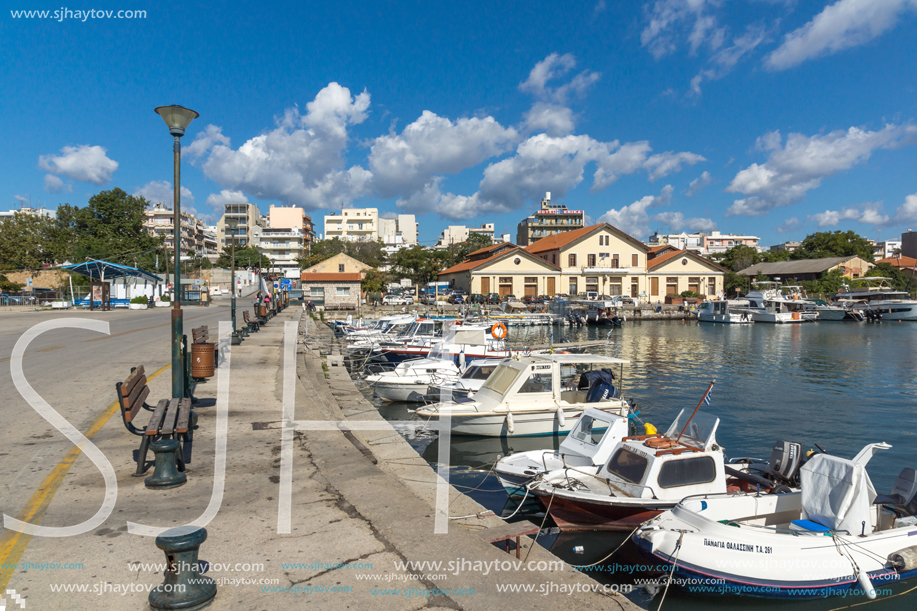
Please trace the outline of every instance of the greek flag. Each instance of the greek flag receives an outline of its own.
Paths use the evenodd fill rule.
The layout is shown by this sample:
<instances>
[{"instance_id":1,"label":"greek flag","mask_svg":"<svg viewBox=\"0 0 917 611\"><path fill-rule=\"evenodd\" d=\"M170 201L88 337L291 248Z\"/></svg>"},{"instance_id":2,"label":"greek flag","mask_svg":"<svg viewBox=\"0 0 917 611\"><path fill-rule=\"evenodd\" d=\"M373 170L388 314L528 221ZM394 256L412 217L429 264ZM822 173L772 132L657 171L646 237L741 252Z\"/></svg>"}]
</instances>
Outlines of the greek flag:
<instances>
[{"instance_id":1,"label":"greek flag","mask_svg":"<svg viewBox=\"0 0 917 611\"><path fill-rule=\"evenodd\" d=\"M711 391L706 394L704 398L704 402L708 405L711 405L711 400L712 388Z\"/></svg>"}]
</instances>

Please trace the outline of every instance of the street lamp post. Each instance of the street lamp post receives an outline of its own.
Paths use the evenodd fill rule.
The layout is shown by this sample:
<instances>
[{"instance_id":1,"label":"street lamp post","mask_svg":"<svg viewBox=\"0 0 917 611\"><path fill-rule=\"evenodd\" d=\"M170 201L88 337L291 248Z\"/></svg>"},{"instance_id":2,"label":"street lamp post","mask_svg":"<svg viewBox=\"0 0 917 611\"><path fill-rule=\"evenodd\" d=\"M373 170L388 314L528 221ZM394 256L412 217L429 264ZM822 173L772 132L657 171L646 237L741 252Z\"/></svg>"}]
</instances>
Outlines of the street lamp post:
<instances>
[{"instance_id":1,"label":"street lamp post","mask_svg":"<svg viewBox=\"0 0 917 611\"><path fill-rule=\"evenodd\" d=\"M236 284L234 276L234 249L236 234L236 227L238 224L238 219L226 219L225 224L230 227L231 233L231 312L232 330L231 343L236 344L241 342L241 337L237 343L236 338Z\"/></svg>"},{"instance_id":2,"label":"street lamp post","mask_svg":"<svg viewBox=\"0 0 917 611\"><path fill-rule=\"evenodd\" d=\"M174 177L173 186L174 215L173 221L174 273L173 286L177 289L173 294L174 300L171 318L172 385L172 398L181 398L185 396L184 363L182 347L183 325L183 316L180 303L181 295L181 254L180 170L181 149L180 140L191 121L199 116L198 112L176 105L158 107L153 110L162 117L174 139L173 150Z\"/></svg>"}]
</instances>

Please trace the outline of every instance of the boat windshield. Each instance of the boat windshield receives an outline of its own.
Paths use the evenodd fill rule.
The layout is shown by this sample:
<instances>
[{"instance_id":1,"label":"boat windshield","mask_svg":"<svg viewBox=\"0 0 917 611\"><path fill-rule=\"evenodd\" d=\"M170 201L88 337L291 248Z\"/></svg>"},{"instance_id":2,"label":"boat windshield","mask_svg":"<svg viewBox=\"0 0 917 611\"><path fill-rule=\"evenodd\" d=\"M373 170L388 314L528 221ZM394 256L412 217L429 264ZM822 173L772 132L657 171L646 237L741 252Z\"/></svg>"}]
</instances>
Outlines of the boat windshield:
<instances>
[{"instance_id":1,"label":"boat windshield","mask_svg":"<svg viewBox=\"0 0 917 611\"><path fill-rule=\"evenodd\" d=\"M500 395L504 395L519 375L521 371L510 366L501 364L496 369L487 379L483 385L481 390L488 389Z\"/></svg>"},{"instance_id":2,"label":"boat windshield","mask_svg":"<svg viewBox=\"0 0 917 611\"><path fill-rule=\"evenodd\" d=\"M486 380L496 369L498 365L495 363L492 365L474 366L469 368L461 377L464 379Z\"/></svg>"},{"instance_id":3,"label":"boat windshield","mask_svg":"<svg viewBox=\"0 0 917 611\"><path fill-rule=\"evenodd\" d=\"M570 435L573 438L591 445L597 445L610 427L608 422L596 419L590 416L584 414L580 419Z\"/></svg>"},{"instance_id":4,"label":"boat windshield","mask_svg":"<svg viewBox=\"0 0 917 611\"><path fill-rule=\"evenodd\" d=\"M717 417L699 411L691 419L691 413L682 410L667 430L665 436L671 439L676 439L681 434L681 441L700 448L705 448L708 444L715 441L714 435L719 422Z\"/></svg>"}]
</instances>

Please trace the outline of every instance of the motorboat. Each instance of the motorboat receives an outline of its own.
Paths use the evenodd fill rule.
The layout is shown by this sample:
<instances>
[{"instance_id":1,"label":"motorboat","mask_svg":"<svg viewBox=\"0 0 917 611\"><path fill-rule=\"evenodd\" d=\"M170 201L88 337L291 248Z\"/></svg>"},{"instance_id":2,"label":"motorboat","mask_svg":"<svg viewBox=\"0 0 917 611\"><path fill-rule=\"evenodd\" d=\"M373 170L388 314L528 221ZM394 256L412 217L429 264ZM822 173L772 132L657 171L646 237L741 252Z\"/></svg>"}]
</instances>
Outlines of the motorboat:
<instances>
[{"instance_id":1,"label":"motorboat","mask_svg":"<svg viewBox=\"0 0 917 611\"><path fill-rule=\"evenodd\" d=\"M416 402L425 402L432 396L431 387L449 380L457 379L461 375L461 371L451 358L447 360L433 357L402 361L391 370L368 375L365 380L373 389L376 395L385 401Z\"/></svg>"},{"instance_id":2,"label":"motorboat","mask_svg":"<svg viewBox=\"0 0 917 611\"><path fill-rule=\"evenodd\" d=\"M610 459L599 467L564 468L546 473L527 485L527 490L537 498L562 530L593 530L630 531L646 520L677 505L683 498L694 495L763 488L768 491L785 485L750 472L748 463L736 463L727 465L722 447L717 444L715 435L720 420L711 415L695 411L689 419L683 409L664 435L650 434L622 438L614 447Z\"/></svg>"},{"instance_id":3,"label":"motorboat","mask_svg":"<svg viewBox=\"0 0 917 611\"><path fill-rule=\"evenodd\" d=\"M469 362L459 378L431 385L431 400L443 400L450 399L454 400L471 398L483 385L486 380L499 364L499 359L478 359Z\"/></svg>"},{"instance_id":4,"label":"motorboat","mask_svg":"<svg viewBox=\"0 0 917 611\"><path fill-rule=\"evenodd\" d=\"M517 356L503 360L472 399L447 401L425 406L415 411L418 417L448 422L452 435L512 436L552 435L569 432L585 409L592 408L626 417L631 405L622 397L623 367L629 361L599 355L583 354L541 354L524 357ZM607 369L609 376L596 379L587 387L580 386L586 372Z\"/></svg>"},{"instance_id":5,"label":"motorboat","mask_svg":"<svg viewBox=\"0 0 917 611\"><path fill-rule=\"evenodd\" d=\"M699 322L703 322L729 324L750 324L754 322L753 316L745 309L748 305L748 302L743 300L738 301L722 300L716 301L706 301L699 305L697 316Z\"/></svg>"},{"instance_id":6,"label":"motorboat","mask_svg":"<svg viewBox=\"0 0 917 611\"><path fill-rule=\"evenodd\" d=\"M818 313L813 310L808 310L800 304L798 299L787 299L779 289L779 283L766 281L752 283L753 288L744 298L748 303L748 307L744 310L749 313L756 322L783 324L792 323L799 323L818 319Z\"/></svg>"},{"instance_id":7,"label":"motorboat","mask_svg":"<svg viewBox=\"0 0 917 611\"><path fill-rule=\"evenodd\" d=\"M525 486L540 474L569 467L597 467L607 461L612 450L620 439L628 435L629 426L627 417L590 408L585 410L570 433L556 450L541 448L504 456L494 465L494 472L509 496L524 496L526 492ZM601 370L590 373L602 374Z\"/></svg>"},{"instance_id":8,"label":"motorboat","mask_svg":"<svg viewBox=\"0 0 917 611\"><path fill-rule=\"evenodd\" d=\"M877 495L864 466L875 452L892 447L883 443L869 444L851 460L825 454L816 454L800 468L801 491L777 495L739 494L709 494L689 496L671 510L650 520L636 531L633 539L654 564L670 565L674 580L685 588L753 596L798 598L826 597L853 590L874 599L874 586L917 576L917 499L917 471L907 466L899 474L890 495Z\"/></svg>"},{"instance_id":9,"label":"motorboat","mask_svg":"<svg viewBox=\"0 0 917 611\"><path fill-rule=\"evenodd\" d=\"M864 277L851 280L851 285L843 285L841 290L836 295L836 300L853 300L862 304L860 308L865 310L867 317L874 316L882 320L917 320L917 301L910 298L907 292L894 289L891 285L891 279L884 277Z\"/></svg>"},{"instance_id":10,"label":"motorboat","mask_svg":"<svg viewBox=\"0 0 917 611\"><path fill-rule=\"evenodd\" d=\"M588 325L621 327L626 320L624 315L619 313L618 307L621 302L613 300L585 300L576 302L578 315L583 318Z\"/></svg>"},{"instance_id":11,"label":"motorboat","mask_svg":"<svg viewBox=\"0 0 917 611\"><path fill-rule=\"evenodd\" d=\"M343 339L356 348L358 343L371 345L373 341L378 341L387 337L391 337L404 330L404 326L414 321L416 317L411 314L381 316L374 324L365 324L360 327L352 328L344 327L339 330L344 334Z\"/></svg>"},{"instance_id":12,"label":"motorboat","mask_svg":"<svg viewBox=\"0 0 917 611\"><path fill-rule=\"evenodd\" d=\"M512 355L505 345L505 326L503 337L499 337L498 325L484 326L465 325L456 319L441 319L421 318L408 325L399 335L384 342L377 343L367 361L368 365L376 364L387 368L406 360L427 357L435 344L441 343L459 328L473 334L473 338L455 340L456 347L449 352L456 363L462 358L505 358Z\"/></svg>"}]
</instances>

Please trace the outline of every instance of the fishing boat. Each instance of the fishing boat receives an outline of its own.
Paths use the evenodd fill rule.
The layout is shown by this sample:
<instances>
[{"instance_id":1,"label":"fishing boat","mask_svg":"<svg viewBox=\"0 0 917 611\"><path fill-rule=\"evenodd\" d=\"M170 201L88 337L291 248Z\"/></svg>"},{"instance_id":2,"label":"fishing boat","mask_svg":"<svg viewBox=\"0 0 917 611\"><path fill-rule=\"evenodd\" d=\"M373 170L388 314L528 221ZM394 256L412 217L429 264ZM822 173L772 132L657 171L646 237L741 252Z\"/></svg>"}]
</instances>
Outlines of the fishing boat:
<instances>
[{"instance_id":1,"label":"fishing boat","mask_svg":"<svg viewBox=\"0 0 917 611\"><path fill-rule=\"evenodd\" d=\"M755 321L753 317L745 308L749 303L745 301L738 301L720 300L718 301L706 301L699 305L697 316L699 322L730 324L751 324Z\"/></svg>"},{"instance_id":2,"label":"fishing boat","mask_svg":"<svg viewBox=\"0 0 917 611\"><path fill-rule=\"evenodd\" d=\"M801 491L783 495L729 494L697 495L685 499L674 508L641 526L634 534L635 543L657 564L667 564L684 588L752 596L802 598L824 597L853 590L874 599L876 586L917 576L917 500L917 472L908 466L901 471L890 495L877 495L864 466L876 451L892 447L883 443L868 444L853 460L817 453L800 468Z\"/></svg>"},{"instance_id":3,"label":"fishing boat","mask_svg":"<svg viewBox=\"0 0 917 611\"><path fill-rule=\"evenodd\" d=\"M628 435L629 427L627 417L594 409L587 409L582 414L573 429L556 450L541 448L504 456L494 465L494 472L509 496L524 496L526 492L525 486L540 474L569 467L597 467L607 461L613 448L619 440Z\"/></svg>"},{"instance_id":4,"label":"fishing boat","mask_svg":"<svg viewBox=\"0 0 917 611\"><path fill-rule=\"evenodd\" d=\"M867 318L873 315L883 320L917 320L917 301L910 298L907 292L894 289L891 285L891 279L884 277L865 277L852 279L850 285L844 285L836 296L836 300L853 300L861 304L861 308L866 311Z\"/></svg>"},{"instance_id":5,"label":"fishing boat","mask_svg":"<svg viewBox=\"0 0 917 611\"><path fill-rule=\"evenodd\" d=\"M783 324L804 322L818 319L818 313L813 310L807 312L804 306L800 305L799 299L787 299L779 289L779 283L767 281L752 282L753 289L744 298L748 303L748 307L744 309L756 322Z\"/></svg>"},{"instance_id":6,"label":"fishing boat","mask_svg":"<svg viewBox=\"0 0 917 611\"><path fill-rule=\"evenodd\" d=\"M471 398L483 385L487 379L497 367L499 363L498 359L477 359L469 362L460 377L456 379L432 384L430 401L454 400Z\"/></svg>"},{"instance_id":7,"label":"fishing boat","mask_svg":"<svg viewBox=\"0 0 917 611\"><path fill-rule=\"evenodd\" d=\"M431 357L409 360L401 362L391 370L368 375L365 380L373 389L376 395L385 401L416 402L425 402L432 396L431 387L449 380L453 380L461 376L461 370L451 358L447 359L438 358L435 354Z\"/></svg>"},{"instance_id":8,"label":"fishing boat","mask_svg":"<svg viewBox=\"0 0 917 611\"><path fill-rule=\"evenodd\" d=\"M472 399L442 402L420 408L415 412L419 417L449 422L452 435L514 436L552 435L569 432L585 409L592 408L622 416L629 414L630 405L621 395L623 367L628 361L599 355L581 354L543 354L504 359ZM580 386L586 372L606 368L614 384L598 379L586 388ZM617 378L611 368L618 368Z\"/></svg>"}]
</instances>

